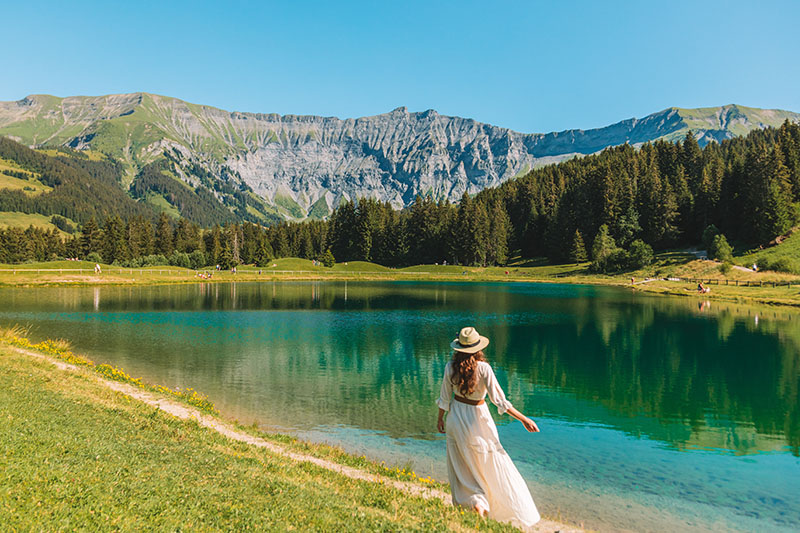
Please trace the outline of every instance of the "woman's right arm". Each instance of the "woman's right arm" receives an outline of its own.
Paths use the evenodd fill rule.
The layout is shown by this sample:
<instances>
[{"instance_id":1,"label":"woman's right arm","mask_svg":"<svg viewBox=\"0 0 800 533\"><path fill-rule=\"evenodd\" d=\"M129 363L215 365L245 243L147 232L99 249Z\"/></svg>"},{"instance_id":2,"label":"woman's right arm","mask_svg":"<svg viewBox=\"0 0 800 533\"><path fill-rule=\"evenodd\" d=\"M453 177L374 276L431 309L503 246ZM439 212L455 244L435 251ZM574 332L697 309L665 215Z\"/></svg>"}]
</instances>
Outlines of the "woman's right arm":
<instances>
[{"instance_id":1,"label":"woman's right arm","mask_svg":"<svg viewBox=\"0 0 800 533\"><path fill-rule=\"evenodd\" d=\"M437 400L437 404L439 408L437 426L438 432L445 433L444 413L448 411L452 395L452 383L450 379L450 366L448 362L445 368L444 374L440 391L440 395Z\"/></svg>"}]
</instances>

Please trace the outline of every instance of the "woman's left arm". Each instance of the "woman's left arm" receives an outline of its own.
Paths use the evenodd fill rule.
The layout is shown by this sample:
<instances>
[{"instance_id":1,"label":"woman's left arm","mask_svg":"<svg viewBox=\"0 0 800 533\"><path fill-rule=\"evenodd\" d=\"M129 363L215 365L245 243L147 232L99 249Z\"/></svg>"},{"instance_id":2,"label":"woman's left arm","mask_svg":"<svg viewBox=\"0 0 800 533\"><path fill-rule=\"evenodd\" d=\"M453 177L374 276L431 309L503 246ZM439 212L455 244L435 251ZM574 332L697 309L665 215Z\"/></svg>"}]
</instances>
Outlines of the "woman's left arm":
<instances>
[{"instance_id":1,"label":"woman's left arm","mask_svg":"<svg viewBox=\"0 0 800 533\"><path fill-rule=\"evenodd\" d=\"M486 364L484 366L486 374L485 376L488 395L493 403L497 406L499 414L507 413L514 418L522 422L527 431L532 432L539 432L539 428L534 421L527 417L519 411L507 400L503 391L498 382L490 365Z\"/></svg>"},{"instance_id":2,"label":"woman's left arm","mask_svg":"<svg viewBox=\"0 0 800 533\"><path fill-rule=\"evenodd\" d=\"M523 414L511 405L506 412L511 416L515 418L520 421L528 432L538 432L540 431L537 425L534 421Z\"/></svg>"}]
</instances>

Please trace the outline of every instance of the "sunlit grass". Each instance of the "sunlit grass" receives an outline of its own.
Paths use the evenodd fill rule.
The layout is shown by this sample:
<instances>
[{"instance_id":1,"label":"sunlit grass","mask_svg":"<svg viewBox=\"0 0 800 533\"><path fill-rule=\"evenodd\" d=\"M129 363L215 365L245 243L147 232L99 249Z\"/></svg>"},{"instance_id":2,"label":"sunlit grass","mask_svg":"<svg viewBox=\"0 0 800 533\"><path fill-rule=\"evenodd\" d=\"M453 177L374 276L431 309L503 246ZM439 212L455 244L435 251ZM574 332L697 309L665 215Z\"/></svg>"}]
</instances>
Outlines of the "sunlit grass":
<instances>
[{"instance_id":1,"label":"sunlit grass","mask_svg":"<svg viewBox=\"0 0 800 533\"><path fill-rule=\"evenodd\" d=\"M192 421L180 420L101 385L88 371L64 372L45 361L17 354L0 344L0 447L6 458L0 482L0 521L7 530L103 530L302 531L450 531L454 530L505 531L516 530L450 506L437 499L426 499L401 492L384 482L356 480L312 464L292 460L268 450L229 439ZM344 453L318 445L304 445L286 436L281 444L297 450L306 448L353 465L370 464L363 456L343 458ZM427 487L434 484L405 469L372 464L369 468L386 478L407 480Z\"/></svg>"}]
</instances>

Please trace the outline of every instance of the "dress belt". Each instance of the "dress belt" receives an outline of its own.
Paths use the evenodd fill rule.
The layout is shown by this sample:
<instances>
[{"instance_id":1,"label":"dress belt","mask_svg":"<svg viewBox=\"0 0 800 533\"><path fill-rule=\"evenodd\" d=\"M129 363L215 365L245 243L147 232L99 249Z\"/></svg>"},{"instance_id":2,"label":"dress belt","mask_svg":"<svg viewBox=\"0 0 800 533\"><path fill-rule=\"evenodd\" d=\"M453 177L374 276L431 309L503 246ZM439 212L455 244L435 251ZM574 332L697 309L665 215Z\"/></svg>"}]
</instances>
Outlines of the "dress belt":
<instances>
[{"instance_id":1,"label":"dress belt","mask_svg":"<svg viewBox=\"0 0 800 533\"><path fill-rule=\"evenodd\" d=\"M454 399L459 402L470 405L477 406L485 403L484 399L478 400L473 400L459 396L460 395L454 395Z\"/></svg>"}]
</instances>

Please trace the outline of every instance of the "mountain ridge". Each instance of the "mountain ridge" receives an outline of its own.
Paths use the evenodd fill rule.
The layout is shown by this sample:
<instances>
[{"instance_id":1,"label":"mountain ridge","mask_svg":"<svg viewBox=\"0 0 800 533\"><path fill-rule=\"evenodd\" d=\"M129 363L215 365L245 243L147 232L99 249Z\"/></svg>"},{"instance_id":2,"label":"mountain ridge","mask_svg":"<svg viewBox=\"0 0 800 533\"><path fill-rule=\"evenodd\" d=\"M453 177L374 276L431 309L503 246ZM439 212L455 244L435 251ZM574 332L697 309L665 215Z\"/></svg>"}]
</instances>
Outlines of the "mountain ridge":
<instances>
[{"instance_id":1,"label":"mountain ridge","mask_svg":"<svg viewBox=\"0 0 800 533\"><path fill-rule=\"evenodd\" d=\"M263 204L252 207L267 220L270 209L283 218L304 218L314 211L314 216L323 216L342 200L367 196L390 202L395 207L408 206L417 195L429 195L437 199L457 200L465 191L473 194L541 166L628 142L635 145L659 139L675 141L692 129L701 145L747 133L753 129L779 125L785 120L800 121L800 114L782 110L768 110L735 105L690 109L672 107L641 118L630 118L602 128L565 130L547 133L523 133L461 117L442 115L432 109L412 113L404 106L379 115L342 119L322 116L230 111L145 92L96 96L60 97L34 94L13 102L0 102L0 134L29 146L58 145L103 152L123 162L126 169L125 186L131 186L143 168L168 154L176 161L172 177L192 187L204 187L193 168L239 188L243 194L255 193Z\"/></svg>"}]
</instances>

